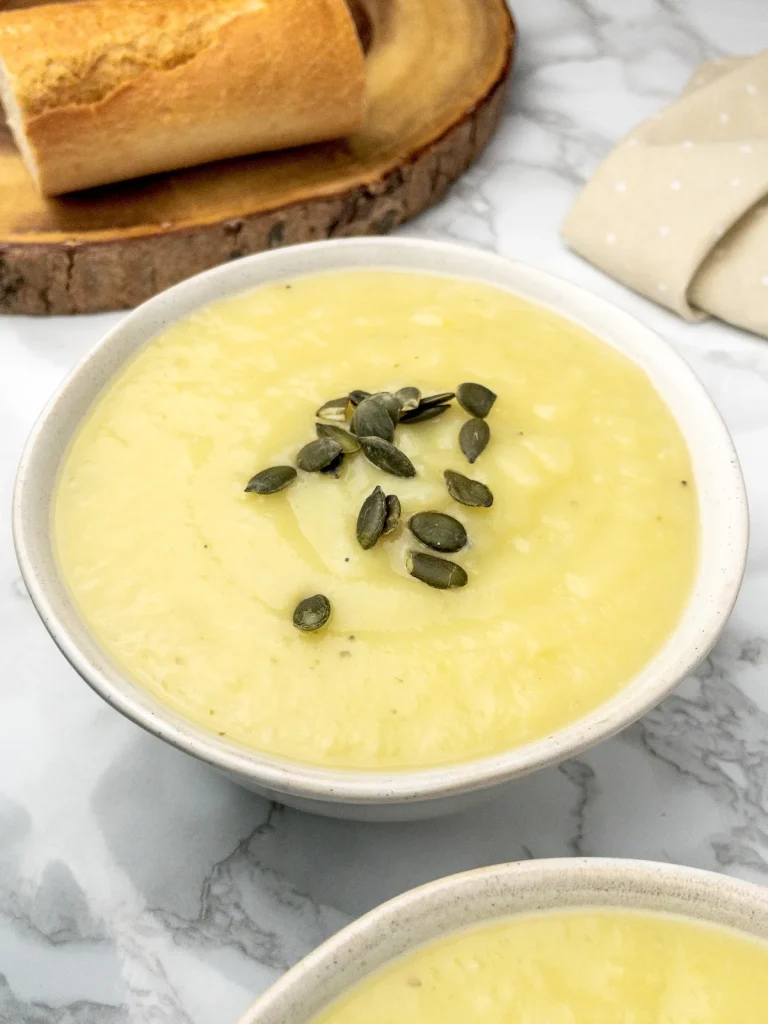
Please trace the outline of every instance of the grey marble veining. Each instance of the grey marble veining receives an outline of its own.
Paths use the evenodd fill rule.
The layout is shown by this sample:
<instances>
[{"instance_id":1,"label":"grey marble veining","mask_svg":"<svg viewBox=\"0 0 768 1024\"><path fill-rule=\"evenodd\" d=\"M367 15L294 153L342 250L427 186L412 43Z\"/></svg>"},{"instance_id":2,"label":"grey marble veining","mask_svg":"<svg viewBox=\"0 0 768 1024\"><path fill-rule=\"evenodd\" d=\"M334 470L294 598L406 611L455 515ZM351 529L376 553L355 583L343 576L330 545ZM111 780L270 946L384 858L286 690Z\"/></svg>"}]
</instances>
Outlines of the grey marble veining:
<instances>
[{"instance_id":1,"label":"grey marble veining","mask_svg":"<svg viewBox=\"0 0 768 1024\"><path fill-rule=\"evenodd\" d=\"M147 736L115 714L79 682L42 630L21 583L10 540L9 505L15 466L28 430L54 386L117 317L41 320L0 318L0 1023L12 1024L228 1024L285 969L345 923L390 896L442 874L509 859L580 854L646 857L688 863L768 884L768 343L715 322L689 326L607 279L566 251L558 241L558 227L576 191L617 138L676 94L701 60L768 48L768 21L758 0L520 0L515 9L521 34L517 73L504 123L490 150L440 205L403 232L459 240L540 265L606 295L666 335L702 377L733 432L747 478L753 526L748 577L726 635L694 678L627 732L566 764L529 776L493 802L457 817L420 824L377 826L322 820L266 803Z\"/></svg>"}]
</instances>

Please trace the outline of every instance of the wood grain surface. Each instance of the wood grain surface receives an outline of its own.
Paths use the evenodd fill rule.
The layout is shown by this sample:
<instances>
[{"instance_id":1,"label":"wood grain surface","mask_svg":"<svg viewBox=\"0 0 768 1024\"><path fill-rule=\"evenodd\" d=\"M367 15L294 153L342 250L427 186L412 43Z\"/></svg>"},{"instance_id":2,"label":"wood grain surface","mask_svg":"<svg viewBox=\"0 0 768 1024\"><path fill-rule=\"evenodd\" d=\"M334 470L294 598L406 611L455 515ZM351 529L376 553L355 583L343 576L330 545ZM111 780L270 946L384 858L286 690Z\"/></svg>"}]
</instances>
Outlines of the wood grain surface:
<instances>
[{"instance_id":1,"label":"wood grain surface","mask_svg":"<svg viewBox=\"0 0 768 1024\"><path fill-rule=\"evenodd\" d=\"M362 132L346 140L212 164L53 199L39 197L5 127L0 127L0 312L35 314L88 313L132 307L186 277L226 261L273 247L324 238L386 232L438 200L488 143L500 115L514 49L514 28L504 0L353 0L356 23L367 52L368 119ZM0 1L0 9L28 5L29 0Z\"/></svg>"}]
</instances>

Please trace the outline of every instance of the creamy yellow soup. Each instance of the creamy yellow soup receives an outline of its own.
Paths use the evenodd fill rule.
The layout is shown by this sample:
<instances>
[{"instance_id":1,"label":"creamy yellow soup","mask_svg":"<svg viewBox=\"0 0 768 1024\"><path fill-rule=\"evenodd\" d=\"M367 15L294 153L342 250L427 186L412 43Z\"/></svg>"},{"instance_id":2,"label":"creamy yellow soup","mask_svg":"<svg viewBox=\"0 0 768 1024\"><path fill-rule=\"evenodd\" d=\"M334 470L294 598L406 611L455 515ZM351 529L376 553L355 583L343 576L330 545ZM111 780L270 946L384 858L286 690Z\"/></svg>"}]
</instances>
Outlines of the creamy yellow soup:
<instances>
[{"instance_id":1,"label":"creamy yellow soup","mask_svg":"<svg viewBox=\"0 0 768 1024\"><path fill-rule=\"evenodd\" d=\"M594 709L624 686L664 644L680 618L696 569L698 511L689 453L671 414L639 366L573 323L499 289L437 276L380 271L323 274L263 288L210 306L158 335L133 358L95 403L66 455L55 500L54 528L60 568L85 620L108 653L139 683L180 714L226 737L274 755L321 765L383 769L431 766L490 755L545 735ZM314 413L323 403L356 388L374 392L414 385L425 394L448 391L465 381L484 383L499 395L489 415L491 443L471 466L456 441L467 415L457 405L438 419L397 429L396 442L417 468L411 480L387 476L359 454L347 458L339 478L306 472L279 494L245 494L249 477L266 467L294 462L298 450L315 436ZM451 557L470 577L463 589L437 591L408 575L405 556L420 548L405 524L422 509L448 512L466 526L470 544ZM377 483L400 498L404 517L397 531L365 551L355 539L358 510ZM442 477L446 467L487 484L495 497L491 508L472 508L452 501ZM299 633L291 618L299 600L323 593L333 607L329 624L314 634Z\"/></svg>"},{"instance_id":2,"label":"creamy yellow soup","mask_svg":"<svg viewBox=\"0 0 768 1024\"><path fill-rule=\"evenodd\" d=\"M315 1024L585 1024L764 1024L768 1019L768 945L725 928L666 915L616 910L580 910L526 915L446 938L415 951L364 981L316 1019Z\"/></svg>"}]
</instances>

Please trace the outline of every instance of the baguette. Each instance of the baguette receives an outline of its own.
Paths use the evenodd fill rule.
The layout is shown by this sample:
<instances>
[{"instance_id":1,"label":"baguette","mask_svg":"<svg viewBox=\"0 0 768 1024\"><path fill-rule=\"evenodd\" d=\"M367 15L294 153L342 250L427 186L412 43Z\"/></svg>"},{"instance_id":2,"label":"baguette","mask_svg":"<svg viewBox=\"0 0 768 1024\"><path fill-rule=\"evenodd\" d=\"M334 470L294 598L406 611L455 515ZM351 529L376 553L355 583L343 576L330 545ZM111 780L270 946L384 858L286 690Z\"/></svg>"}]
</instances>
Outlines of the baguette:
<instances>
[{"instance_id":1,"label":"baguette","mask_svg":"<svg viewBox=\"0 0 768 1024\"><path fill-rule=\"evenodd\" d=\"M221 159L341 137L360 129L364 114L364 58L349 9L343 0L84 0L78 3L60 3L0 13L0 95L12 133L30 172L43 195L53 195Z\"/></svg>"}]
</instances>

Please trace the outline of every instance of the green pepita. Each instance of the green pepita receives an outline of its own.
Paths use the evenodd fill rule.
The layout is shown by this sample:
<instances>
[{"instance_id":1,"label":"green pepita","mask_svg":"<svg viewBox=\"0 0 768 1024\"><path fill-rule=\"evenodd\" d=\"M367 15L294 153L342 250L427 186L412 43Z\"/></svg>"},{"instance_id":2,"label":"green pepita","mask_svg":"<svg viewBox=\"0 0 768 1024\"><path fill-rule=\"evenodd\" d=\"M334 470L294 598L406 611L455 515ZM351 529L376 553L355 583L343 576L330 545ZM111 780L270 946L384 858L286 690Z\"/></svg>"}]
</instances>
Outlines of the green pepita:
<instances>
[{"instance_id":1,"label":"green pepita","mask_svg":"<svg viewBox=\"0 0 768 1024\"><path fill-rule=\"evenodd\" d=\"M420 398L419 409L425 409L434 406L447 404L451 402L455 396L455 392L446 392Z\"/></svg>"},{"instance_id":2,"label":"green pepita","mask_svg":"<svg viewBox=\"0 0 768 1024\"><path fill-rule=\"evenodd\" d=\"M463 425L459 434L459 442L462 452L472 465L487 446L490 440L490 428L485 420L476 417L469 420Z\"/></svg>"},{"instance_id":3,"label":"green pepita","mask_svg":"<svg viewBox=\"0 0 768 1024\"><path fill-rule=\"evenodd\" d=\"M367 437L360 437L360 442L363 453L368 460L379 469L396 476L405 478L416 476L416 469L406 455L392 444L382 438L374 436Z\"/></svg>"},{"instance_id":4,"label":"green pepita","mask_svg":"<svg viewBox=\"0 0 768 1024\"><path fill-rule=\"evenodd\" d=\"M400 400L396 395L389 392L381 392L373 395L372 397L378 400L386 409L391 419L394 427L399 421L402 408L402 404Z\"/></svg>"},{"instance_id":5,"label":"green pepita","mask_svg":"<svg viewBox=\"0 0 768 1024\"><path fill-rule=\"evenodd\" d=\"M395 396L401 401L401 414L413 411L418 408L421 398L421 393L419 389L414 387L404 387L395 392Z\"/></svg>"},{"instance_id":6,"label":"green pepita","mask_svg":"<svg viewBox=\"0 0 768 1024\"><path fill-rule=\"evenodd\" d=\"M261 471L250 479L245 489L246 493L269 494L275 493L285 488L297 478L297 471L291 466L275 466Z\"/></svg>"},{"instance_id":7,"label":"green pepita","mask_svg":"<svg viewBox=\"0 0 768 1024\"><path fill-rule=\"evenodd\" d=\"M347 399L356 407L364 400L371 397L371 393L357 389L350 392Z\"/></svg>"},{"instance_id":8,"label":"green pepita","mask_svg":"<svg viewBox=\"0 0 768 1024\"><path fill-rule=\"evenodd\" d=\"M427 421L435 418L443 414L449 410L451 406L447 404L440 405L428 406L425 408L420 407L413 411L404 414L399 422L409 425Z\"/></svg>"},{"instance_id":9,"label":"green pepita","mask_svg":"<svg viewBox=\"0 0 768 1024\"><path fill-rule=\"evenodd\" d=\"M462 504L475 507L490 507L493 503L493 495L489 488L479 481L474 480L452 470L445 470L444 476L448 490L452 498Z\"/></svg>"},{"instance_id":10,"label":"green pepita","mask_svg":"<svg viewBox=\"0 0 768 1024\"><path fill-rule=\"evenodd\" d=\"M450 515L434 511L416 513L409 521L409 528L419 541L434 550L450 553L460 551L466 544L468 539L466 529L460 522Z\"/></svg>"},{"instance_id":11,"label":"green pepita","mask_svg":"<svg viewBox=\"0 0 768 1024\"><path fill-rule=\"evenodd\" d=\"M398 527L401 515L401 504L397 495L391 494L386 496L386 518L382 535L386 536L394 532Z\"/></svg>"},{"instance_id":12,"label":"green pepita","mask_svg":"<svg viewBox=\"0 0 768 1024\"><path fill-rule=\"evenodd\" d=\"M417 579L437 589L448 589L462 587L468 583L468 577L466 571L459 565L449 560L423 553L411 551L408 555L406 564L408 572Z\"/></svg>"},{"instance_id":13,"label":"green pepita","mask_svg":"<svg viewBox=\"0 0 768 1024\"><path fill-rule=\"evenodd\" d=\"M351 421L350 430L359 437L379 437L391 443L394 438L394 425L388 410L378 398L372 396L363 400L356 408Z\"/></svg>"},{"instance_id":14,"label":"green pepita","mask_svg":"<svg viewBox=\"0 0 768 1024\"><path fill-rule=\"evenodd\" d=\"M357 521L356 534L360 546L365 550L371 549L378 541L384 529L387 515L387 502L381 486L376 486L372 493L365 499L360 510Z\"/></svg>"},{"instance_id":15,"label":"green pepita","mask_svg":"<svg viewBox=\"0 0 768 1024\"><path fill-rule=\"evenodd\" d=\"M345 457L343 452L338 455L327 465L323 467L320 471L323 474L337 479L340 477Z\"/></svg>"},{"instance_id":16,"label":"green pepita","mask_svg":"<svg viewBox=\"0 0 768 1024\"><path fill-rule=\"evenodd\" d=\"M321 437L304 446L297 455L297 464L299 468L307 472L316 472L323 469L335 460L342 451L341 445L331 438Z\"/></svg>"},{"instance_id":17,"label":"green pepita","mask_svg":"<svg viewBox=\"0 0 768 1024\"><path fill-rule=\"evenodd\" d=\"M487 416L496 400L497 395L486 387L479 383L461 383L457 389L456 396L463 409L471 416L483 419Z\"/></svg>"},{"instance_id":18,"label":"green pepita","mask_svg":"<svg viewBox=\"0 0 768 1024\"><path fill-rule=\"evenodd\" d=\"M314 631L325 625L331 616L331 606L329 600L322 593L302 600L296 607L293 614L293 624L302 631Z\"/></svg>"},{"instance_id":19,"label":"green pepita","mask_svg":"<svg viewBox=\"0 0 768 1024\"><path fill-rule=\"evenodd\" d=\"M327 423L317 423L315 424L318 437L325 437L330 438L340 444L343 454L352 454L358 451L360 447L358 439L348 431L338 425Z\"/></svg>"},{"instance_id":20,"label":"green pepita","mask_svg":"<svg viewBox=\"0 0 768 1024\"><path fill-rule=\"evenodd\" d=\"M317 410L315 415L320 419L331 422L344 422L347 417L348 397L344 397L331 400L327 402Z\"/></svg>"}]
</instances>

